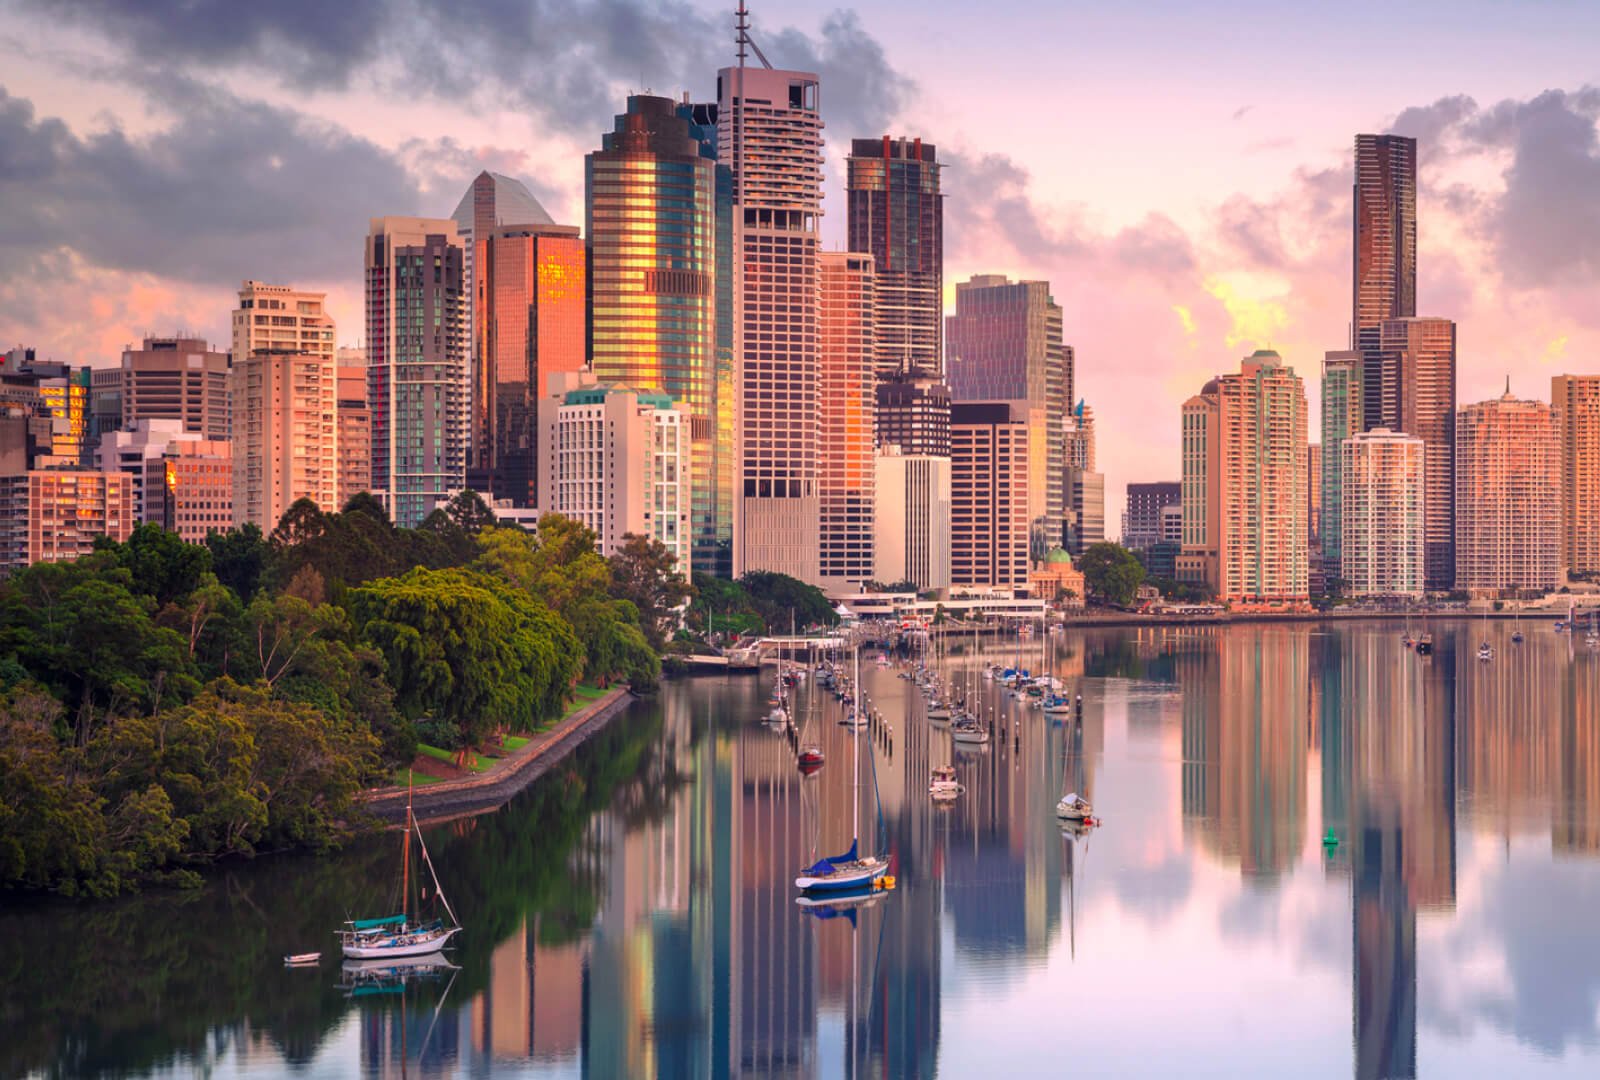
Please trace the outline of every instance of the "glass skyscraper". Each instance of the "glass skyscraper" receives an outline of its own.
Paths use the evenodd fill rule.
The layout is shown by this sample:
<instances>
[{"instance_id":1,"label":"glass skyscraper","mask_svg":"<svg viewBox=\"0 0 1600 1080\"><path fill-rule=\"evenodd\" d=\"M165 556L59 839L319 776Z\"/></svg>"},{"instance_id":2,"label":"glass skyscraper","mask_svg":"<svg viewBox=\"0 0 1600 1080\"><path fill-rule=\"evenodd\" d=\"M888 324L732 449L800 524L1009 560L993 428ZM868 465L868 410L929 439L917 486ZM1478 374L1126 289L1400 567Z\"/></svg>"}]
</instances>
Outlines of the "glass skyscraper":
<instances>
[{"instance_id":1,"label":"glass skyscraper","mask_svg":"<svg viewBox=\"0 0 1600 1080\"><path fill-rule=\"evenodd\" d=\"M1351 345L1365 352L1376 346L1380 324L1389 319L1416 315L1417 180L1415 139L1396 135L1357 134L1355 143L1353 303ZM1378 426L1370 420L1367 427Z\"/></svg>"}]
</instances>

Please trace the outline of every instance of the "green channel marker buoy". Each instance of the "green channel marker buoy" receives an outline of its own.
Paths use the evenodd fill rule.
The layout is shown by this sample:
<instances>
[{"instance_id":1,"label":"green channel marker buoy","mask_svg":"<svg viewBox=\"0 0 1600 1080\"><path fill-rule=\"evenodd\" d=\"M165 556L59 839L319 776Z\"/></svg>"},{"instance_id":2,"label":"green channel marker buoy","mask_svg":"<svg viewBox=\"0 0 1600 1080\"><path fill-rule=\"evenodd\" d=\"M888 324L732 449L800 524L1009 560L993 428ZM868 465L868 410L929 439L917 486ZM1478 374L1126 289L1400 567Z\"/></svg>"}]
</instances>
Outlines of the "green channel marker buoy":
<instances>
[{"instance_id":1,"label":"green channel marker buoy","mask_svg":"<svg viewBox=\"0 0 1600 1080\"><path fill-rule=\"evenodd\" d=\"M1333 848L1339 846L1339 841L1333 830L1330 828L1325 835L1322 842L1324 846L1328 848Z\"/></svg>"}]
</instances>

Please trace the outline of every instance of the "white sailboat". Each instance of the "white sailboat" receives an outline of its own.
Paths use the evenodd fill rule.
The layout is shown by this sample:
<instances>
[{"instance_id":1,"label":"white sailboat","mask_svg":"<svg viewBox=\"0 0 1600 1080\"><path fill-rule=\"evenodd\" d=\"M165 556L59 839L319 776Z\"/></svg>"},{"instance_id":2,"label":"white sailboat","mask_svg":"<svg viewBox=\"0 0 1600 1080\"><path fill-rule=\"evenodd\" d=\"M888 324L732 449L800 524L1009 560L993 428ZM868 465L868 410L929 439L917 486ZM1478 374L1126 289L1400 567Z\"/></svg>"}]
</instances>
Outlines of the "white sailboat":
<instances>
[{"instance_id":1,"label":"white sailboat","mask_svg":"<svg viewBox=\"0 0 1600 1080\"><path fill-rule=\"evenodd\" d=\"M348 920L338 934L344 956L355 961L422 956L438 952L462 929L441 888L413 811L409 789L402 849L401 912L396 915L358 920ZM412 919L409 894L411 841L413 833L433 884L434 894L448 918L435 918L426 922Z\"/></svg>"},{"instance_id":2,"label":"white sailboat","mask_svg":"<svg viewBox=\"0 0 1600 1080\"><path fill-rule=\"evenodd\" d=\"M852 790L852 844L848 851L840 855L821 859L800 871L795 880L795 886L805 892L819 892L870 887L887 874L888 864L885 858L859 852L860 766L860 724L852 724L853 773ZM851 716L858 717L863 715L860 686L860 648L858 643L855 648L855 670L852 686L854 698Z\"/></svg>"}]
</instances>

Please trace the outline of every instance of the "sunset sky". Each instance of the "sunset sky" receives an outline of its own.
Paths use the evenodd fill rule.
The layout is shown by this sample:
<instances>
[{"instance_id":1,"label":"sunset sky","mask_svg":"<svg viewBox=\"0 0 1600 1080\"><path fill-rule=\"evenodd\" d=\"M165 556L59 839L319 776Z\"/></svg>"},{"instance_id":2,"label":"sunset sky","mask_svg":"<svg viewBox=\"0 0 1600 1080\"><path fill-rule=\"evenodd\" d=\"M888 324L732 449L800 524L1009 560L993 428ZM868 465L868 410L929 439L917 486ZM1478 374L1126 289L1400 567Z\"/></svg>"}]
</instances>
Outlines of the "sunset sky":
<instances>
[{"instance_id":1,"label":"sunset sky","mask_svg":"<svg viewBox=\"0 0 1600 1080\"><path fill-rule=\"evenodd\" d=\"M987 4L894 0L837 8L754 2L754 36L774 65L819 71L829 146L826 204L831 245L843 245L842 148L851 137L905 134L936 143L946 160L946 286L979 271L1050 280L1078 358L1078 386L1098 415L1100 467L1108 474L1108 531L1118 532L1125 482L1178 478L1179 405L1208 377L1259 346L1273 346L1304 376L1314 406L1321 353L1345 346L1350 303L1350 154L1356 131L1395 131L1420 138L1418 313L1458 320L1462 403L1497 394L1508 374L1520 395L1548 399L1551 374L1600 371L1600 5L1582 3L1264 4ZM449 213L472 176L484 166L525 179L559 222L582 224L582 161L631 89L709 99L718 65L733 62L731 5L620 0L350 0L239 4L224 0L21 0L0 9L0 345L31 344L49 358L104 366L141 334L191 330L224 344L235 290L245 277L328 291L343 345L359 342L362 239L372 215Z\"/></svg>"}]
</instances>

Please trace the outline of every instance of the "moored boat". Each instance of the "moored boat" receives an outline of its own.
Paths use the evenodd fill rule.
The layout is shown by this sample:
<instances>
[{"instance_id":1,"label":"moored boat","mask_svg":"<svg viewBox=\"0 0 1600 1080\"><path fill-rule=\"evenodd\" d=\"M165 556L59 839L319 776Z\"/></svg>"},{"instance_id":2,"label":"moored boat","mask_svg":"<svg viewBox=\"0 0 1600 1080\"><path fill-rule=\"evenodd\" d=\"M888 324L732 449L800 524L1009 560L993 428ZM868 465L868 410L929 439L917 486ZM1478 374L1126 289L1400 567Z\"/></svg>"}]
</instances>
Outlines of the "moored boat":
<instances>
[{"instance_id":1,"label":"moored boat","mask_svg":"<svg viewBox=\"0 0 1600 1080\"><path fill-rule=\"evenodd\" d=\"M400 913L376 918L348 920L338 934L343 955L348 959L365 960L423 956L441 951L461 928L440 885L413 811L408 790L408 799L402 845L402 878L400 890ZM433 884L433 899L441 906L444 916L425 921L414 919L410 899L410 851L413 834Z\"/></svg>"},{"instance_id":2,"label":"moored boat","mask_svg":"<svg viewBox=\"0 0 1600 1080\"><path fill-rule=\"evenodd\" d=\"M1080 796L1075 793L1069 793L1060 800L1056 807L1056 813L1059 818L1071 821L1089 822L1093 820L1093 811L1091 805Z\"/></svg>"}]
</instances>

